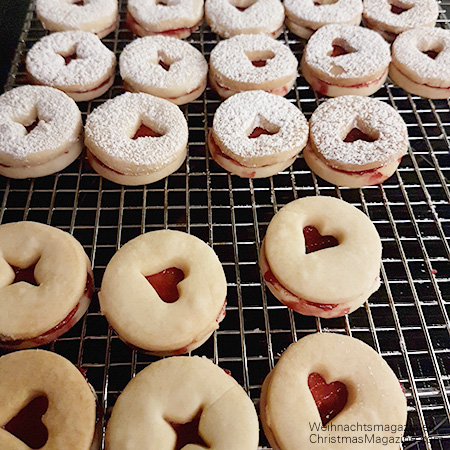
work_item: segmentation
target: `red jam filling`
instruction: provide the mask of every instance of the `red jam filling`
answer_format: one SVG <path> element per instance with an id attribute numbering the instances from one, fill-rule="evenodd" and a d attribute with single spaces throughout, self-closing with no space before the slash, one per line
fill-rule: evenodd
<path id="1" fill-rule="evenodd" d="M 262 135 L 272 135 L 276 133 L 271 133 L 271 132 L 265 129 L 260 127 L 256 127 L 250 134 L 248 137 L 252 139 L 252 138 L 256 138 Z"/>
<path id="2" fill-rule="evenodd" d="M 141 137 L 149 137 L 147 136 L 154 137 L 159 137 L 163 136 L 152 129 L 143 124 L 142 123 L 132 138 L 133 140 L 137 139 Z"/>
<path id="3" fill-rule="evenodd" d="M 158 64 L 162 67 L 163 67 L 164 70 L 169 71 L 170 67 L 170 65 L 165 63 L 161 58 L 158 62 Z"/>
<path id="4" fill-rule="evenodd" d="M 35 119 L 30 125 L 26 126 L 25 127 L 27 131 L 28 134 L 37 126 L 40 120 L 39 119 Z"/>
<path id="5" fill-rule="evenodd" d="M 195 444 L 201 446 L 206 449 L 211 448 L 205 442 L 199 433 L 199 424 L 202 412 L 202 410 L 200 410 L 191 421 L 182 424 L 169 421 L 167 421 L 172 427 L 176 433 L 177 439 L 174 450 L 179 450 L 183 449 L 186 445 L 191 444 Z"/>
<path id="6" fill-rule="evenodd" d="M 338 246 L 339 244 L 338 240 L 334 236 L 328 235 L 322 236 L 315 226 L 306 226 L 303 230 L 305 240 L 306 254 L 318 251 L 327 248 Z"/>
<path id="7" fill-rule="evenodd" d="M 169 303 L 174 303 L 179 299 L 179 295 L 177 285 L 184 279 L 184 275 L 183 271 L 175 267 L 171 267 L 160 272 L 156 274 L 150 275 L 145 277 L 148 281 L 153 287 L 156 291 L 159 296 L 164 302 Z"/>
<path id="8" fill-rule="evenodd" d="M 348 393 L 346 385 L 339 381 L 337 381 L 327 384 L 322 376 L 317 373 L 311 373 L 308 378 L 308 386 L 310 390 L 320 414 L 323 426 L 325 426 L 344 409 L 348 398 Z"/>
<path id="9" fill-rule="evenodd" d="M 413 5 L 409 5 L 397 4 L 391 3 L 391 12 L 394 14 L 399 15 L 406 11 L 407 11 L 413 7 Z"/>
<path id="10" fill-rule="evenodd" d="M 79 0 L 74 3 L 72 4 L 79 6 L 84 6 L 84 0 Z"/>
<path id="11" fill-rule="evenodd" d="M 34 274 L 35 267 L 37 263 L 36 261 L 36 263 L 28 267 L 23 269 L 18 267 L 12 266 L 11 266 L 15 273 L 15 278 L 12 284 L 20 282 L 26 282 L 32 285 L 37 286 L 39 285 L 35 279 Z"/>
<path id="12" fill-rule="evenodd" d="M 440 51 L 430 50 L 422 52 L 425 54 L 429 57 L 434 60 L 439 55 Z"/>
<path id="13" fill-rule="evenodd" d="M 70 55 L 62 55 L 65 61 L 65 65 L 67 65 L 73 60 L 77 59 L 77 55 L 78 54 L 74 53 Z"/>
<path id="14" fill-rule="evenodd" d="M 347 135 L 344 139 L 344 142 L 354 142 L 358 140 L 362 140 L 368 142 L 373 142 L 377 140 L 377 139 L 365 133 L 357 128 L 353 128 Z"/>
<path id="15" fill-rule="evenodd" d="M 48 431 L 41 419 L 47 410 L 49 404 L 48 399 L 45 395 L 41 395 L 32 400 L 14 417 L 3 427 L 7 431 L 23 442 L 29 447 L 33 449 L 40 449 L 45 445 L 48 439 Z"/>
<path id="16" fill-rule="evenodd" d="M 256 67 L 262 67 L 266 66 L 267 62 L 267 60 L 253 60 L 255 61 L 251 61 L 252 65 Z"/>

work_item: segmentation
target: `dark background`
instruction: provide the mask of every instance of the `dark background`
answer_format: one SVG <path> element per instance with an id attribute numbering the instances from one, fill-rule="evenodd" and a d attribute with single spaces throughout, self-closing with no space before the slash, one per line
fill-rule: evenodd
<path id="1" fill-rule="evenodd" d="M 0 92 L 3 92 L 3 88 L 6 82 L 10 66 L 21 31 L 23 23 L 29 3 L 29 0 L 0 0 Z"/>

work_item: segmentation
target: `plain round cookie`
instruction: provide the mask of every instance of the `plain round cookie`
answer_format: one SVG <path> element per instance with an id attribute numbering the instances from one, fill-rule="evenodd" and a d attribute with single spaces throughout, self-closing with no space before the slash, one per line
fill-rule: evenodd
<path id="1" fill-rule="evenodd" d="M 208 137 L 208 148 L 214 160 L 221 166 L 230 172 L 246 178 L 257 178 L 271 176 L 291 165 L 306 144 L 308 135 L 308 127 L 306 119 L 300 110 L 286 99 L 263 91 L 249 91 L 234 95 L 221 104 L 214 115 L 213 125 Z"/>
<path id="2" fill-rule="evenodd" d="M 191 102 L 200 96 L 206 88 L 208 65 L 203 55 L 193 46 L 182 40 L 166 36 L 148 36 L 134 41 L 126 46 L 121 54 L 119 63 L 121 76 L 127 89 L 136 92 L 143 92 L 163 98 L 179 105 Z"/>
<path id="3" fill-rule="evenodd" d="M 11 90 L 0 96 L 0 174 L 13 178 L 41 177 L 60 171 L 72 163 L 79 155 L 83 148 L 83 131 L 81 114 L 75 102 L 63 92 L 50 87 L 25 85 Z"/>
<path id="4" fill-rule="evenodd" d="M 26 221 L 0 225 L 0 316 L 0 346 L 11 349 L 34 347 L 50 342 L 67 331 L 83 316 L 89 305 L 92 294 L 92 276 L 91 265 L 81 244 L 70 234 L 53 227 L 35 222 Z"/>
<path id="5" fill-rule="evenodd" d="M 341 24 L 360 25 L 363 9 L 362 0 L 338 0 L 331 2 L 324 0 L 320 1 L 308 0 L 285 0 L 284 5 L 286 13 L 286 25 L 293 33 L 304 39 L 309 39 L 314 32 L 321 27 L 330 24 L 337 23 Z"/>
<path id="6" fill-rule="evenodd" d="M 91 100 L 105 94 L 114 82 L 114 72 L 116 61 L 114 53 L 107 48 L 95 34 L 82 31 L 65 31 L 45 36 L 34 45 L 27 54 L 26 61 L 26 68 L 34 84 L 50 86 L 61 90 L 78 102 Z"/>
<path id="7" fill-rule="evenodd" d="M 99 298 L 102 312 L 122 340 L 131 345 L 149 353 L 161 356 L 186 353 L 202 345 L 219 325 L 224 316 L 227 286 L 223 269 L 217 256 L 207 244 L 194 236 L 177 231 L 160 230 L 141 235 L 124 245 L 114 256 L 108 264 L 103 279 Z M 179 269 L 183 274 L 176 287 L 179 298 L 175 301 L 163 300 L 163 296 L 150 281 L 153 275 L 161 275 L 168 269 Z"/>
<path id="8" fill-rule="evenodd" d="M 263 90 L 278 95 L 285 96 L 291 89 L 298 75 L 297 68 L 299 63 L 289 47 L 280 42 L 262 34 L 244 34 L 235 36 L 229 39 L 220 41 L 213 49 L 210 56 L 210 66 L 209 77 L 211 85 L 223 99 L 240 92 L 251 90 Z"/>
<path id="9" fill-rule="evenodd" d="M 434 0 L 404 0 L 392 3 L 387 0 L 363 0 L 363 21 L 364 25 L 380 34 L 383 38 L 392 43 L 398 35 L 406 30 L 423 27 L 434 27 L 436 23 L 439 13 L 439 4 Z"/>
<path id="10" fill-rule="evenodd" d="M 348 25 L 331 24 L 318 29 L 309 40 L 303 53 L 301 64 L 301 71 L 306 80 L 314 90 L 324 95 L 332 97 L 343 95 L 360 95 L 367 96 L 376 92 L 383 84 L 387 77 L 389 64 L 391 60 L 390 47 L 378 34 L 371 30 L 365 28 Z"/>
<path id="11" fill-rule="evenodd" d="M 407 413 L 407 402 L 401 386 L 393 371 L 377 352 L 361 341 L 352 337 L 330 333 L 317 333 L 305 337 L 290 346 L 283 354 L 273 370 L 264 381 L 261 394 L 260 413 L 265 434 L 274 450 L 330 450 L 347 450 L 353 446 L 342 440 L 342 427 L 348 427 L 344 434 L 357 442 L 362 439 L 364 450 L 378 450 L 382 448 L 397 450 L 406 427 Z M 310 378 L 312 374 L 320 375 L 329 385 L 338 381 L 345 384 L 348 394 L 344 408 L 322 429 L 322 419 L 310 386 Z M 375 430 L 375 436 L 386 441 L 386 445 L 366 440 L 366 435 L 372 435 L 355 425 L 362 424 L 366 427 L 384 426 Z M 363 448 L 358 444 L 354 448 Z"/>
<path id="12" fill-rule="evenodd" d="M 312 171 L 327 181 L 336 185 L 357 188 L 382 183 L 395 172 L 403 156 L 407 153 L 409 145 L 407 127 L 401 116 L 393 107 L 386 103 L 370 97 L 352 96 L 341 96 L 328 100 L 320 105 L 311 116 L 309 142 L 303 154 L 306 162 Z"/>
<path id="13" fill-rule="evenodd" d="M 277 39 L 283 30 L 284 14 L 284 8 L 282 4 L 279 0 L 206 0 L 205 5 L 205 18 L 212 31 L 224 38 L 228 38 L 240 34 L 264 34 Z"/>
<path id="14" fill-rule="evenodd" d="M 406 91 L 426 98 L 443 99 L 450 97 L 450 31 L 442 28 L 430 28 L 418 28 L 401 33 L 394 42 L 392 46 L 392 60 L 389 71 L 389 76 L 395 83 Z"/>
<path id="15" fill-rule="evenodd" d="M 155 182 L 171 174 L 181 166 L 186 157 L 188 138 L 188 129 L 186 120 L 180 109 L 169 101 L 144 93 L 126 93 L 107 101 L 95 109 L 87 118 L 85 128 L 85 142 L 88 150 L 87 155 L 91 166 L 102 176 L 117 183 L 127 185 L 140 185 Z M 142 129 L 147 130 L 142 135 L 138 136 Z"/>
<path id="16" fill-rule="evenodd" d="M 71 0 L 37 0 L 36 5 L 36 13 L 44 28 L 54 32 L 74 30 L 80 30 L 95 33 L 100 39 L 106 36 L 114 30 L 118 21 L 118 0 L 93 0 L 78 2 Z"/>
<path id="17" fill-rule="evenodd" d="M 177 38 L 182 39 L 189 37 L 202 23 L 204 10 L 204 0 L 165 0 L 161 1 L 153 0 L 129 0 L 127 6 L 127 26 L 136 34 L 140 36 L 148 36 L 160 34 Z"/>
<path id="18" fill-rule="evenodd" d="M 267 286 L 275 297 L 287 306 L 304 315 L 328 318 L 339 317 L 352 312 L 364 303 L 379 287 L 382 246 L 380 238 L 374 225 L 366 215 L 350 204 L 332 197 L 317 196 L 298 199 L 287 204 L 270 221 L 260 252 L 260 268 Z M 311 228 L 327 239 L 333 237 L 338 243 L 320 248 L 320 241 Z"/>
<path id="19" fill-rule="evenodd" d="M 41 420 L 49 433 L 44 446 L 38 446 L 43 450 L 51 450 L 67 448 L 74 450 L 92 450 L 97 437 L 96 422 L 96 398 L 83 375 L 70 361 L 55 353 L 42 350 L 25 350 L 4 355 L 0 359 L 0 445 L 1 449 L 16 450 L 29 449 L 26 443 L 10 432 L 16 430 L 10 428 L 10 421 L 34 399 L 44 397 L 47 401 L 48 407 Z M 40 444 L 28 442 L 35 448 L 42 443 L 42 438 L 30 429 L 33 439 Z"/>
<path id="20" fill-rule="evenodd" d="M 210 450 L 256 450 L 258 446 L 258 419 L 253 403 L 239 384 L 223 370 L 206 358 L 178 356 L 164 359 L 154 363 L 144 369 L 131 380 L 120 395 L 114 407 L 106 432 L 106 450 L 132 450 L 145 447 L 149 448 L 168 449 L 177 448 L 177 435 L 175 428 L 183 428 L 182 424 L 198 420 L 198 434 Z M 185 449 L 204 448 L 187 439 Z"/>

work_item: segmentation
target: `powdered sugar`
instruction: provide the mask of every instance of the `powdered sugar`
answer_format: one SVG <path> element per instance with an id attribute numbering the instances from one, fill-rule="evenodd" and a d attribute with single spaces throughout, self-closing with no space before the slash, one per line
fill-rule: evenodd
<path id="1" fill-rule="evenodd" d="M 38 83 L 60 88 L 90 89 L 97 86 L 111 76 L 116 62 L 115 56 L 100 40 L 96 35 L 82 31 L 68 31 L 50 34 L 44 37 L 31 48 L 26 57 L 26 66 L 28 71 Z M 66 64 L 64 57 L 76 54 L 76 58 Z"/>
<path id="2" fill-rule="evenodd" d="M 364 11 L 363 16 L 369 20 L 391 27 L 398 28 L 397 32 L 408 29 L 427 25 L 435 23 L 439 13 L 439 8 L 436 0 L 402 0 L 391 4 L 388 0 L 363 0 Z M 400 5 L 409 8 L 400 14 L 396 14 L 391 11 L 392 4 Z"/>
<path id="3" fill-rule="evenodd" d="M 329 100 L 320 105 L 313 114 L 310 121 L 310 139 L 315 145 L 317 150 L 329 164 L 341 164 L 357 166 L 362 166 L 375 163 L 382 166 L 394 161 L 406 153 L 408 145 L 408 138 L 406 125 L 397 111 L 388 104 L 369 97 L 351 96 L 341 96 Z M 352 128 L 357 128 L 365 133 L 378 138 L 372 142 L 367 142 L 363 140 L 357 140 L 353 142 L 344 142 L 345 137 Z"/>
<path id="4" fill-rule="evenodd" d="M 153 31 L 162 31 L 173 28 L 191 27 L 197 24 L 203 18 L 203 0 L 166 0 L 165 4 L 158 4 L 157 0 L 129 0 L 128 5 L 128 11 L 137 22 L 146 29 Z"/>
<path id="5" fill-rule="evenodd" d="M 309 40 L 304 52 L 305 62 L 313 69 L 335 79 L 354 79 L 371 77 L 387 68 L 391 59 L 389 44 L 377 33 L 365 28 L 341 24 L 331 24 L 320 28 Z M 353 52 L 337 56 L 330 56 L 336 43 L 342 46 L 349 46 Z"/>
<path id="6" fill-rule="evenodd" d="M 281 155 L 281 160 L 294 149 L 298 148 L 297 152 L 305 146 L 308 134 L 308 127 L 307 122 L 302 112 L 287 100 L 281 97 L 261 91 L 249 91 L 234 95 L 221 104 L 215 114 L 213 124 L 214 138 L 222 144 L 221 149 L 224 153 L 246 160 L 261 158 L 271 155 Z M 276 134 L 268 135 L 262 135 L 257 138 L 250 139 L 248 136 L 256 127 L 260 127 Z"/>
<path id="7" fill-rule="evenodd" d="M 124 49 L 120 57 L 120 73 L 122 78 L 134 88 L 144 87 L 151 92 L 152 87 L 162 90 L 166 97 L 186 94 L 197 88 L 206 77 L 208 69 L 207 63 L 201 52 L 186 42 L 175 38 L 164 36 L 152 36 L 135 40 Z M 166 71 L 159 63 L 160 59 L 171 67 Z"/>
<path id="8" fill-rule="evenodd" d="M 227 40 L 219 42 L 216 47 L 211 51 L 210 64 L 220 82 L 222 77 L 234 82 L 245 83 L 262 83 L 287 77 L 291 78 L 296 77 L 298 64 L 295 56 L 287 46 L 265 35 L 260 34 L 258 35 L 238 35 Z M 266 60 L 265 66 L 261 67 L 255 67 L 252 63 L 250 57 L 253 53 L 255 59 L 262 58 L 266 55 L 272 58 Z"/>
<path id="9" fill-rule="evenodd" d="M 347 23 L 357 16 L 362 14 L 363 7 L 361 0 L 338 0 L 334 3 L 327 3 L 316 5 L 313 0 L 285 0 L 284 4 L 287 17 L 293 21 L 301 23 L 305 21 L 322 24 L 331 23 Z"/>
<path id="10" fill-rule="evenodd" d="M 37 0 L 36 7 L 36 13 L 45 26 L 54 31 L 73 30 L 80 30 L 92 32 L 97 32 L 101 31 L 109 26 L 117 20 L 118 12 L 118 0 L 85 0 L 84 5 L 76 5 L 74 0 Z"/>
<path id="11" fill-rule="evenodd" d="M 131 165 L 143 172 L 158 171 L 176 160 L 180 152 L 186 148 L 188 137 L 188 129 L 185 117 L 179 108 L 168 101 L 143 93 L 126 93 L 107 101 L 97 108 L 88 116 L 85 127 L 86 145 L 98 159 L 117 171 L 123 171 L 123 165 L 128 167 Z M 144 137 L 136 139 L 131 139 L 141 124 L 148 126 L 163 136 L 160 137 Z M 105 161 L 104 156 L 109 160 Z"/>
<path id="12" fill-rule="evenodd" d="M 63 92 L 50 87 L 25 85 L 14 89 L 0 96 L 0 163 L 10 165 L 15 161 L 27 161 L 42 152 L 62 151 L 65 145 L 78 139 L 82 127 L 81 114 L 75 102 Z M 32 124 L 35 120 L 39 120 L 38 125 L 28 134 L 26 127 Z"/>
<path id="13" fill-rule="evenodd" d="M 284 18 L 284 8 L 279 0 L 258 0 L 254 1 L 222 0 L 206 0 L 205 7 L 206 20 L 213 31 L 226 38 L 242 33 L 258 33 L 271 34 L 283 26 Z M 248 5 L 252 5 L 243 11 L 240 11 L 237 7 L 244 7 Z"/>
<path id="14" fill-rule="evenodd" d="M 398 36 L 394 43 L 392 48 L 393 64 L 399 63 L 407 68 L 409 76 L 415 81 L 420 83 L 438 87 L 450 87 L 450 31 L 445 29 L 437 28 L 427 28 L 418 28 L 407 31 Z M 438 55 L 433 59 L 423 52 L 432 50 L 437 51 Z M 403 72 L 403 68 L 398 69 Z"/>

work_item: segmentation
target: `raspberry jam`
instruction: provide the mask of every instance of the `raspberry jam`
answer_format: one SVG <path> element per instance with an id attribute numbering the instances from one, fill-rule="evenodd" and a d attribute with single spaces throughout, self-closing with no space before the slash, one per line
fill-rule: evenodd
<path id="1" fill-rule="evenodd" d="M 37 263 L 36 261 L 36 263 L 28 267 L 23 269 L 15 266 L 11 266 L 15 273 L 15 278 L 12 284 L 16 283 L 21 282 L 26 282 L 35 286 L 39 285 L 35 279 L 34 275 L 35 267 Z"/>
<path id="2" fill-rule="evenodd" d="M 305 241 L 306 254 L 321 250 L 326 248 L 330 248 L 339 245 L 338 240 L 333 236 L 328 235 L 323 237 L 318 230 L 313 226 L 306 226 L 303 230 Z"/>
<path id="3" fill-rule="evenodd" d="M 368 142 L 373 142 L 377 140 L 377 139 L 365 133 L 357 128 L 354 128 L 350 130 L 350 131 L 344 139 L 344 142 L 354 142 L 358 140 L 362 140 Z"/>
<path id="4" fill-rule="evenodd" d="M 67 65 L 73 60 L 77 59 L 77 55 L 78 54 L 74 53 L 70 55 L 60 55 L 63 56 L 65 63 L 65 65 Z"/>
<path id="5" fill-rule="evenodd" d="M 169 71 L 170 67 L 170 65 L 166 63 L 161 59 L 158 62 L 158 64 L 162 67 L 167 71 Z"/>
<path id="6" fill-rule="evenodd" d="M 211 448 L 204 441 L 200 435 L 198 429 L 202 411 L 201 409 L 194 417 L 192 420 L 183 424 L 167 421 L 173 428 L 177 435 L 177 439 L 176 444 L 174 450 L 180 450 L 189 444 L 195 444 L 201 446 L 206 449 Z"/>
<path id="7" fill-rule="evenodd" d="M 44 446 L 48 439 L 48 431 L 41 419 L 47 410 L 49 404 L 48 399 L 45 395 L 41 395 L 32 400 L 14 417 L 3 427 L 7 431 L 12 434 L 32 449 L 38 449 Z"/>
<path id="8" fill-rule="evenodd" d="M 40 120 L 37 117 L 30 125 L 26 126 L 25 127 L 27 131 L 28 134 L 37 126 Z"/>
<path id="9" fill-rule="evenodd" d="M 140 126 L 135 133 L 135 134 L 132 139 L 134 140 L 139 138 L 142 137 L 149 137 L 147 136 L 154 137 L 159 137 L 163 136 L 152 129 L 143 124 L 140 125 Z"/>
<path id="10" fill-rule="evenodd" d="M 320 414 L 323 426 L 325 426 L 344 409 L 348 398 L 348 393 L 346 385 L 339 381 L 337 381 L 327 384 L 322 376 L 317 373 L 311 373 L 308 378 L 308 386 L 310 390 Z"/>
<path id="11" fill-rule="evenodd" d="M 250 134 L 248 137 L 252 139 L 252 138 L 256 138 L 262 135 L 271 135 L 276 133 L 272 133 L 265 129 L 260 127 L 256 127 Z"/>
<path id="12" fill-rule="evenodd" d="M 146 278 L 156 291 L 159 296 L 164 302 L 169 303 L 174 303 L 179 299 L 179 295 L 177 285 L 184 279 L 184 275 L 183 271 L 175 267 L 171 267 L 160 272 L 152 275 L 146 276 Z"/>
<path id="13" fill-rule="evenodd" d="M 392 4 L 390 0 L 389 3 L 391 3 L 391 12 L 394 14 L 399 15 L 406 11 L 407 11 L 413 7 L 413 5 L 405 5 L 401 3 L 397 2 L 396 3 L 398 4 L 393 3 Z"/>

